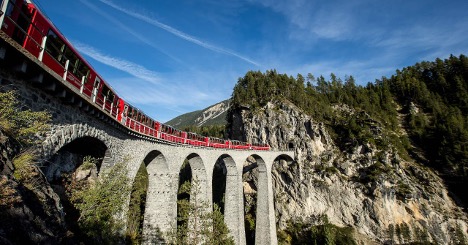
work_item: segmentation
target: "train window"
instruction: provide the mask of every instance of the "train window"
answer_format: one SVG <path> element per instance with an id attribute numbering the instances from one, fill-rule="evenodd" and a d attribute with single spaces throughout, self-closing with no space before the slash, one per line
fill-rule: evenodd
<path id="1" fill-rule="evenodd" d="M 106 101 L 113 102 L 115 94 L 114 96 L 114 94 L 109 88 L 108 86 L 104 85 L 101 92 L 102 96 L 106 98 Z"/>
<path id="2" fill-rule="evenodd" d="M 77 56 L 76 55 L 73 51 L 73 50 L 68 47 L 65 48 L 64 57 L 64 62 L 66 62 L 66 60 L 70 60 L 69 61 L 68 71 L 71 71 L 75 76 L 76 74 L 76 68 L 78 60 Z"/>
<path id="3" fill-rule="evenodd" d="M 107 97 L 108 96 L 110 91 L 108 87 L 105 85 L 102 87 L 101 94 L 103 97 Z"/>
<path id="4" fill-rule="evenodd" d="M 124 111 L 123 112 L 124 116 L 127 116 L 128 114 L 128 107 L 126 104 L 124 107 Z"/>
<path id="5" fill-rule="evenodd" d="M 80 60 L 78 60 L 78 65 L 76 67 L 76 72 L 73 73 L 76 75 L 78 76 L 76 77 L 82 78 L 84 76 L 86 78 L 88 78 L 90 71 L 90 70 L 86 64 Z M 85 83 L 86 81 L 88 79 L 85 79 Z"/>
<path id="6" fill-rule="evenodd" d="M 45 48 L 48 53 L 55 59 L 63 65 L 65 64 L 65 60 L 63 57 L 63 52 L 65 48 L 65 44 L 64 43 L 52 29 L 50 29 L 47 36 L 47 40 Z"/>
<path id="7" fill-rule="evenodd" d="M 11 16 L 11 14 L 13 11 L 15 7 L 16 1 L 17 0 L 10 0 L 6 11 L 6 16 Z"/>

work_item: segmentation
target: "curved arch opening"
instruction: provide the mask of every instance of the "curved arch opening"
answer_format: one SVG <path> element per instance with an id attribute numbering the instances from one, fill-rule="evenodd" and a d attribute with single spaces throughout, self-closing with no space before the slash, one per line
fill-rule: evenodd
<path id="1" fill-rule="evenodd" d="M 140 166 L 140 169 L 146 169 L 146 174 L 144 170 L 139 170 L 141 178 L 147 178 L 147 186 L 145 190 L 141 189 L 137 192 L 142 195 L 135 195 L 134 216 L 135 218 L 133 223 L 135 228 L 138 226 L 137 233 L 133 233 L 137 239 L 132 241 L 132 244 L 148 243 L 151 244 L 158 244 L 163 242 L 163 233 L 169 231 L 173 226 L 173 217 L 170 216 L 171 211 L 170 207 L 174 207 L 175 203 L 171 192 L 167 190 L 169 182 L 170 184 L 173 177 L 169 172 L 167 160 L 163 154 L 159 150 L 154 150 L 147 153 Z M 136 182 L 135 185 L 143 186 Z M 139 178 L 137 173 L 135 180 Z"/>
<path id="2" fill-rule="evenodd" d="M 84 187 L 97 180 L 104 156 L 108 157 L 110 153 L 104 143 L 100 140 L 89 136 L 78 138 L 65 145 L 50 158 L 42 168 L 42 170 L 54 191 L 59 196 L 64 212 L 64 216 L 67 226 L 77 239 L 86 237 L 81 231 L 77 222 L 80 216 L 80 213 L 71 200 L 74 191 Z"/>
<path id="3" fill-rule="evenodd" d="M 283 234 L 283 236 L 278 235 L 278 242 L 281 243 L 286 242 L 284 234 L 288 234 L 287 228 L 290 215 L 290 210 L 286 208 L 290 198 L 291 197 L 287 194 L 291 192 L 289 189 L 295 178 L 300 177 L 300 171 L 299 166 L 290 156 L 284 155 L 280 155 L 274 160 L 271 172 L 272 178 L 273 199 L 274 203 L 275 211 L 275 221 L 279 234 Z"/>
<path id="4" fill-rule="evenodd" d="M 256 220 L 257 208 L 257 202 L 258 198 L 257 194 L 258 188 L 259 170 L 259 166 L 256 156 L 251 156 L 246 159 L 243 165 L 243 173 L 242 177 L 243 189 L 244 211 L 244 221 L 246 241 L 246 245 L 254 245 L 255 243 Z"/>
<path id="5" fill-rule="evenodd" d="M 213 210 L 217 206 L 220 212 L 224 215 L 225 209 L 226 198 L 226 194 L 227 178 L 228 170 L 227 166 L 235 168 L 235 164 L 231 157 L 227 155 L 224 155 L 218 158 L 213 168 L 212 179 L 212 192 Z M 234 171 L 229 171 L 232 172 Z"/>
<path id="6" fill-rule="evenodd" d="M 95 159 L 97 159 L 96 163 L 97 171 L 99 171 L 104 157 L 107 151 L 107 146 L 100 140 L 96 138 L 87 136 L 78 138 L 69 143 L 65 145 L 47 161 L 42 170 L 49 182 L 53 182 L 58 179 L 60 179 L 63 173 L 68 173 L 72 172 L 82 164 L 85 157 L 89 156 Z"/>
<path id="7" fill-rule="evenodd" d="M 207 198 L 207 189 L 206 182 L 207 178 L 205 169 L 201 157 L 196 154 L 190 154 L 184 161 L 179 171 L 179 177 L 177 197 L 177 230 L 175 239 L 177 244 L 198 244 L 202 242 L 204 234 L 207 228 L 206 221 L 206 212 L 210 204 L 206 202 Z"/>

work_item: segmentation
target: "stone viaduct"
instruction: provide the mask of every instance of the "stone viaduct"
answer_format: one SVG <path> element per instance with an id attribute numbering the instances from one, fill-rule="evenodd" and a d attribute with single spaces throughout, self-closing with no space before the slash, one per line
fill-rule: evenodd
<path id="1" fill-rule="evenodd" d="M 43 142 L 40 151 L 42 162 L 46 167 L 45 174 L 49 178 L 62 168 L 46 165 L 66 147 L 73 144 L 82 150 L 102 150 L 104 154 L 101 170 L 110 168 L 117 162 L 126 160 L 129 171 L 129 178 L 133 180 L 139 167 L 143 163 L 148 167 L 149 183 L 144 219 L 143 237 L 145 242 L 149 244 L 156 231 L 165 232 L 176 226 L 177 192 L 180 169 L 185 159 L 189 161 L 192 171 L 192 176 L 196 177 L 200 184 L 200 198 L 212 205 L 212 183 L 214 164 L 221 159 L 227 169 L 225 196 L 225 221 L 236 244 L 245 244 L 243 187 L 242 178 L 244 162 L 250 157 L 256 159 L 259 171 L 258 178 L 256 244 L 277 244 L 276 229 L 271 171 L 273 163 L 281 159 L 292 161 L 294 157 L 291 151 L 244 151 L 198 148 L 166 144 L 131 131 L 109 116 L 100 108 L 89 102 L 77 92 L 75 88 L 66 84 L 61 77 L 54 73 L 16 43 L 0 32 L 0 90 L 17 90 L 21 102 L 28 108 L 35 110 L 48 110 L 52 116 L 52 126 L 49 132 L 40 136 Z"/>

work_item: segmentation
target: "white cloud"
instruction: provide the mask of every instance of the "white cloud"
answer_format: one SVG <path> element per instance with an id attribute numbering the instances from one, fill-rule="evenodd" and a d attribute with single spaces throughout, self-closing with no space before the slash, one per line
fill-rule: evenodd
<path id="1" fill-rule="evenodd" d="M 135 77 L 146 81 L 155 84 L 159 84 L 160 79 L 158 74 L 156 72 L 149 70 L 142 66 L 123 59 L 112 57 L 108 55 L 103 54 L 99 51 L 92 47 L 74 40 L 74 45 L 80 53 L 84 54 L 99 62 L 112 67 L 116 69 L 127 73 Z"/>
<path id="2" fill-rule="evenodd" d="M 252 64 L 256 66 L 260 66 L 259 64 L 251 59 L 241 55 L 231 50 L 216 46 L 206 42 L 202 41 L 197 38 L 190 35 L 174 28 L 168 25 L 162 23 L 155 19 L 145 15 L 137 13 L 136 11 L 130 11 L 107 0 L 98 0 L 101 2 L 115 9 L 135 18 L 162 29 L 178 37 L 205 48 L 216 52 L 225 54 L 233 56 Z"/>
<path id="3" fill-rule="evenodd" d="M 130 34 L 140 41 L 149 46 L 157 50 L 182 65 L 186 66 L 188 66 L 184 63 L 179 59 L 162 49 L 153 41 L 148 40 L 146 37 L 137 33 L 127 26 L 113 17 L 103 11 L 96 6 L 86 0 L 80 0 L 82 3 L 100 15 L 104 17 L 119 27 L 119 29 L 123 30 Z"/>
<path id="4" fill-rule="evenodd" d="M 290 32 L 290 37 L 304 41 L 320 38 L 335 40 L 341 40 L 353 38 L 357 34 L 355 30 L 356 24 L 356 20 L 353 14 L 359 7 L 359 1 L 343 1 L 338 4 L 331 2 L 326 2 L 322 1 L 319 5 L 316 1 L 302 0 L 250 0 L 251 2 L 260 4 L 268 8 L 285 16 L 291 25 Z"/>

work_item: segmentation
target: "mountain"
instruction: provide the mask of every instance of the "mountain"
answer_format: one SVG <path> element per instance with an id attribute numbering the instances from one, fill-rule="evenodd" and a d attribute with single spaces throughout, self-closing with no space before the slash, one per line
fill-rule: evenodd
<path id="1" fill-rule="evenodd" d="M 320 229 L 329 229 L 333 231 L 335 239 L 342 241 L 331 244 L 408 244 L 412 242 L 423 244 L 446 244 L 463 239 L 468 218 L 463 211 L 450 196 L 441 178 L 435 173 L 412 159 L 407 159 L 392 147 L 382 148 L 371 143 L 353 146 L 351 152 L 343 152 L 330 134 L 327 126 L 306 115 L 300 108 L 287 101 L 274 101 L 268 103 L 259 110 L 236 109 L 233 116 L 239 119 L 231 125 L 240 130 L 236 132 L 242 138 L 253 142 L 266 140 L 274 150 L 294 146 L 296 157 L 295 162 L 289 163 L 280 160 L 273 164 L 272 175 L 279 244 L 315 244 L 323 244 L 321 236 L 331 236 Z M 248 202 L 254 198 L 257 188 L 256 176 L 259 170 L 253 166 L 257 164 L 253 161 L 248 165 L 244 165 L 244 193 L 247 207 L 255 205 Z M 345 107 L 335 107 L 333 112 L 347 118 L 357 112 Z M 358 124 L 378 125 L 377 121 L 362 113 Z M 371 132 L 375 139 L 384 137 L 382 129 Z"/>
<path id="2" fill-rule="evenodd" d="M 230 100 L 225 100 L 201 110 L 190 112 L 179 116 L 165 123 L 166 124 L 180 129 L 189 126 L 201 126 L 220 125 L 224 125 L 227 123 L 226 119 L 226 115 L 230 105 Z"/>
<path id="3" fill-rule="evenodd" d="M 235 84 L 227 126 L 228 138 L 250 142 L 268 143 L 272 149 L 294 149 L 296 158 L 293 163 L 277 160 L 271 168 L 279 244 L 467 244 L 467 228 L 468 224 L 466 188 L 468 181 L 468 58 L 463 55 L 444 60 L 438 59 L 433 62 L 424 62 L 396 71 L 396 75 L 362 86 L 356 85 L 352 77 L 346 77 L 344 81 L 332 74 L 329 82 L 322 76 L 316 78 L 310 73 L 306 79 L 300 75 L 294 77 L 274 71 L 260 72 L 250 71 Z M 243 176 L 246 217 L 254 217 L 258 169 L 254 158 L 244 164 Z M 253 234 L 254 230 L 250 230 L 246 225 L 246 234 Z"/>

